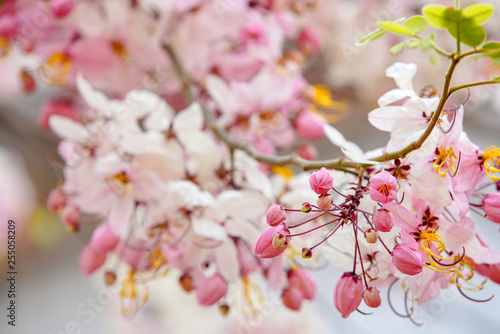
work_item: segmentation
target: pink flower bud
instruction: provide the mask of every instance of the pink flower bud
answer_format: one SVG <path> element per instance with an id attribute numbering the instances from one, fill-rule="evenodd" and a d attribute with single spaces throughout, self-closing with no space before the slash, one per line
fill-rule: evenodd
<path id="1" fill-rule="evenodd" d="M 371 199 L 378 202 L 383 203 L 388 203 L 393 201 L 397 196 L 396 189 L 397 191 L 397 181 L 395 177 L 385 171 L 384 173 L 379 173 L 370 178 L 370 186 L 369 190 Z"/>
<path id="2" fill-rule="evenodd" d="M 301 52 L 307 57 L 315 56 L 319 51 L 321 46 L 320 43 L 320 38 L 317 31 L 312 27 L 305 27 L 300 33 L 297 39 L 298 47 Z"/>
<path id="3" fill-rule="evenodd" d="M 219 300 L 226 294 L 227 290 L 227 284 L 220 274 L 216 274 L 212 276 L 203 280 L 196 290 L 196 297 L 199 304 L 205 306 L 209 306 L 215 304 Z"/>
<path id="4" fill-rule="evenodd" d="M 49 128 L 49 118 L 53 115 L 58 115 L 66 117 L 76 121 L 80 121 L 78 109 L 70 102 L 67 101 L 51 100 L 44 104 L 41 110 L 40 117 L 39 121 L 42 128 L 48 130 Z"/>
<path id="5" fill-rule="evenodd" d="M 290 287 L 297 288 L 301 293 L 304 298 L 309 300 L 313 300 L 316 294 L 317 287 L 316 282 L 313 276 L 306 270 L 302 268 L 297 268 L 292 270 L 289 274 L 288 281 Z"/>
<path id="6" fill-rule="evenodd" d="M 50 6 L 51 13 L 55 16 L 53 17 L 61 18 L 66 16 L 70 13 L 72 9 L 74 4 L 74 0 L 52 0 Z"/>
<path id="7" fill-rule="evenodd" d="M 411 248 L 404 244 L 402 244 L 395 247 L 392 253 L 392 262 L 397 269 L 401 272 L 408 275 L 412 276 L 418 274 L 423 270 L 424 260 L 422 255 L 418 251 Z"/>
<path id="8" fill-rule="evenodd" d="M 297 154 L 304 159 L 309 160 L 316 160 L 318 157 L 318 151 L 315 146 L 314 146 L 310 144 L 301 144 L 297 149 Z"/>
<path id="9" fill-rule="evenodd" d="M 485 212 L 487 218 L 488 218 L 492 221 L 500 224 L 500 193 L 491 193 L 487 195 L 483 201 L 483 208 Z"/>
<path id="10" fill-rule="evenodd" d="M 376 243 L 378 239 L 378 235 L 377 231 L 371 228 L 364 233 L 365 238 L 368 243 Z"/>
<path id="11" fill-rule="evenodd" d="M 333 296 L 334 302 L 335 307 L 341 314 L 343 318 L 346 318 L 359 307 L 362 299 L 363 291 L 364 290 L 361 277 L 352 273 L 346 272 L 337 282 L 335 287 Z"/>
<path id="12" fill-rule="evenodd" d="M 305 202 L 303 203 L 302 204 L 301 210 L 303 213 L 307 213 L 310 212 L 312 208 L 310 203 L 306 202 Z"/>
<path id="13" fill-rule="evenodd" d="M 298 134 L 303 138 L 307 140 L 318 140 L 324 137 L 324 133 L 323 126 L 328 123 L 322 116 L 311 111 L 306 110 L 299 113 L 299 114 L 295 120 L 295 127 Z"/>
<path id="14" fill-rule="evenodd" d="M 20 74 L 22 87 L 24 93 L 30 93 L 34 91 L 36 87 L 36 82 L 32 75 L 32 74 L 25 70 L 21 70 Z"/>
<path id="15" fill-rule="evenodd" d="M 374 287 L 368 287 L 363 293 L 363 299 L 365 303 L 368 307 L 375 308 L 380 307 L 381 303 L 380 293 L 378 289 Z"/>
<path id="16" fill-rule="evenodd" d="M 82 271 L 87 275 L 89 275 L 96 270 L 101 267 L 104 263 L 106 258 L 106 254 L 99 252 L 93 248 L 89 243 L 82 251 L 80 255 L 79 262 L 79 266 Z"/>
<path id="17" fill-rule="evenodd" d="M 129 242 L 125 241 L 120 242 L 117 247 L 116 250 L 122 262 L 127 264 L 131 266 L 135 270 L 148 270 L 151 266 L 150 258 L 149 257 L 148 246 L 145 241 L 138 239 Z"/>
<path id="18" fill-rule="evenodd" d="M 303 299 L 304 298 L 301 292 L 297 288 L 293 287 L 288 287 L 290 288 L 285 289 L 282 294 L 282 299 L 285 306 L 290 309 L 296 311 L 300 310 Z"/>
<path id="19" fill-rule="evenodd" d="M 333 185 L 333 177 L 329 171 L 323 167 L 319 170 L 313 172 L 309 179 L 310 187 L 315 193 L 319 195 L 328 193 L 332 189 Z"/>
<path id="20" fill-rule="evenodd" d="M 275 203 L 270 206 L 270 207 L 267 211 L 266 215 L 266 219 L 267 223 L 271 226 L 276 226 L 286 220 L 286 214 L 285 209 L 280 205 Z"/>
<path id="21" fill-rule="evenodd" d="M 71 225 L 78 225 L 78 221 L 81 215 L 81 212 L 73 205 L 68 205 L 62 209 L 61 216 L 64 223 Z"/>
<path id="22" fill-rule="evenodd" d="M 47 200 L 47 208 L 53 212 L 55 212 L 64 206 L 66 201 L 66 196 L 64 192 L 59 188 L 54 188 L 50 193 Z"/>
<path id="23" fill-rule="evenodd" d="M 391 231 L 392 227 L 394 226 L 395 220 L 393 214 L 389 211 L 385 209 L 380 209 L 375 212 L 375 213 L 373 217 L 373 224 L 377 231 L 383 232 L 387 232 Z"/>
<path id="24" fill-rule="evenodd" d="M 276 226 L 270 226 L 266 228 L 257 240 L 254 249 L 254 253 L 261 258 L 270 258 L 275 257 L 281 254 L 286 248 L 288 244 L 289 238 L 284 236 L 284 234 L 288 234 L 289 232 L 284 223 L 282 223 Z M 273 241 L 276 245 L 276 240 L 275 238 L 278 234 L 277 238 L 284 242 L 284 246 L 277 250 L 273 245 Z M 279 238 L 281 234 L 283 238 Z"/>
<path id="25" fill-rule="evenodd" d="M 107 224 L 103 224 L 94 230 L 91 240 L 91 244 L 94 249 L 99 252 L 106 253 L 114 249 L 117 245 L 120 239 L 111 229 L 111 227 Z"/>
<path id="26" fill-rule="evenodd" d="M 302 257 L 305 258 L 311 258 L 312 256 L 312 250 L 309 248 L 302 248 Z"/>
<path id="27" fill-rule="evenodd" d="M 323 194 L 318 197 L 317 204 L 320 210 L 326 211 L 332 209 L 333 207 L 333 199 L 332 195 L 328 194 Z"/>

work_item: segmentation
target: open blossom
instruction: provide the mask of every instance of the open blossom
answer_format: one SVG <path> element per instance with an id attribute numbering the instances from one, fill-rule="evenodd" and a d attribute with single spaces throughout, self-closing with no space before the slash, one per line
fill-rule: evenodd
<path id="1" fill-rule="evenodd" d="M 381 203 L 385 203 L 392 202 L 397 196 L 396 192 L 398 187 L 396 178 L 390 174 L 386 172 L 377 174 L 370 179 L 370 196 L 373 200 Z"/>

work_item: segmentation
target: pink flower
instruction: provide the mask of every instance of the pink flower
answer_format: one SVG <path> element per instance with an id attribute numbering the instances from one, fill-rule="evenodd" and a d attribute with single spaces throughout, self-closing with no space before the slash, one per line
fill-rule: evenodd
<path id="1" fill-rule="evenodd" d="M 298 134 L 303 138 L 309 140 L 318 140 L 324 137 L 324 133 L 323 126 L 328 122 L 321 116 L 311 111 L 306 110 L 301 112 L 297 117 L 295 121 L 295 127 Z"/>
<path id="2" fill-rule="evenodd" d="M 308 160 L 316 160 L 318 157 L 318 151 L 315 146 L 306 143 L 301 145 L 297 148 L 297 154 L 302 158 Z"/>
<path id="3" fill-rule="evenodd" d="M 267 223 L 271 226 L 276 226 L 286 220 L 286 214 L 285 209 L 280 205 L 275 203 L 271 205 L 267 211 L 266 215 L 266 219 Z"/>
<path id="4" fill-rule="evenodd" d="M 200 305 L 207 306 L 213 305 L 225 295 L 227 291 L 227 285 L 226 281 L 222 278 L 220 274 L 217 274 L 205 279 L 198 287 L 196 291 L 196 298 Z"/>
<path id="5" fill-rule="evenodd" d="M 89 275 L 93 272 L 99 268 L 105 263 L 106 255 L 94 249 L 90 243 L 83 250 L 80 255 L 79 264 L 80 269 L 87 275 Z"/>
<path id="6" fill-rule="evenodd" d="M 302 268 L 297 268 L 290 271 L 288 279 L 289 285 L 291 287 L 298 289 L 302 295 L 304 299 L 313 300 L 315 296 L 317 288 L 316 282 L 313 276 L 306 270 Z"/>
<path id="7" fill-rule="evenodd" d="M 334 302 L 335 307 L 341 314 L 343 318 L 346 318 L 353 312 L 358 308 L 362 300 L 363 292 L 363 286 L 361 277 L 350 272 L 346 272 L 337 282 L 335 287 L 333 296 Z"/>
<path id="8" fill-rule="evenodd" d="M 50 9 L 52 14 L 57 18 L 61 18 L 66 16 L 70 13 L 72 9 L 74 4 L 74 0 L 52 0 L 50 4 Z"/>
<path id="9" fill-rule="evenodd" d="M 366 305 L 372 308 L 376 308 L 380 306 L 381 302 L 380 293 L 378 289 L 374 287 L 368 287 L 363 293 L 363 299 Z"/>
<path id="10" fill-rule="evenodd" d="M 374 176 L 370 178 L 370 186 L 369 190 L 371 199 L 378 202 L 383 203 L 388 203 L 393 201 L 397 196 L 396 192 L 397 188 L 397 181 L 395 177 L 385 171 L 384 173 L 379 173 Z"/>
<path id="11" fill-rule="evenodd" d="M 392 262 L 397 269 L 401 272 L 405 274 L 413 276 L 422 272 L 424 261 L 423 257 L 420 252 L 404 244 L 402 244 L 395 247 L 392 253 Z"/>
<path id="12" fill-rule="evenodd" d="M 299 49 L 306 57 L 310 57 L 315 55 L 319 52 L 321 45 L 320 38 L 318 32 L 312 27 L 305 27 L 299 34 L 297 41 Z"/>
<path id="13" fill-rule="evenodd" d="M 333 185 L 333 177 L 330 173 L 326 168 L 323 167 L 318 171 L 313 172 L 309 179 L 310 187 L 315 193 L 319 195 L 328 193 L 332 189 Z"/>
<path id="14" fill-rule="evenodd" d="M 500 284 L 500 263 L 494 264 L 478 264 L 476 263 L 474 267 L 477 272 L 486 277 L 487 277 L 497 284 Z"/>
<path id="15" fill-rule="evenodd" d="M 43 129 L 49 129 L 49 118 L 53 115 L 58 115 L 66 117 L 72 119 L 77 122 L 81 121 L 78 114 L 79 113 L 78 109 L 70 102 L 66 101 L 54 100 L 50 100 L 41 108 L 40 120 L 40 124 Z"/>
<path id="16" fill-rule="evenodd" d="M 296 311 L 300 310 L 302 302 L 304 298 L 303 295 L 299 289 L 295 287 L 290 287 L 286 289 L 285 289 L 282 294 L 282 299 L 285 306 L 290 309 Z"/>
<path id="17" fill-rule="evenodd" d="M 288 234 L 289 232 L 284 223 L 280 223 L 279 225 L 275 226 L 270 226 L 266 228 L 257 240 L 254 249 L 255 254 L 262 258 L 270 258 L 275 257 L 281 254 L 286 248 L 288 244 L 289 238 L 284 236 L 284 234 Z M 275 248 L 277 241 L 276 239 L 280 240 L 284 243 L 281 248 Z"/>
<path id="18" fill-rule="evenodd" d="M 94 249 L 100 252 L 105 253 L 109 252 L 115 248 L 120 240 L 120 238 L 113 232 L 108 224 L 103 224 L 94 230 L 91 240 L 91 244 Z"/>
<path id="19" fill-rule="evenodd" d="M 377 231 L 383 232 L 387 232 L 391 231 L 391 230 L 394 225 L 395 219 L 392 213 L 389 211 L 385 209 L 380 209 L 375 212 L 375 213 L 373 217 L 373 224 Z"/>
<path id="20" fill-rule="evenodd" d="M 66 196 L 63 191 L 59 188 L 54 188 L 50 193 L 47 200 L 47 208 L 53 212 L 55 212 L 64 206 L 66 201 Z"/>
<path id="21" fill-rule="evenodd" d="M 483 201 L 483 208 L 486 214 L 486 217 L 490 219 L 492 221 L 496 223 L 500 223 L 500 193 L 491 193 L 487 195 Z"/>

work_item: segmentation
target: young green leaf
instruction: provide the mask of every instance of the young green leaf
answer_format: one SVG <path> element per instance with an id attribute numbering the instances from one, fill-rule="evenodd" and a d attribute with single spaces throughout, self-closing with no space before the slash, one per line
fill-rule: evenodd
<path id="1" fill-rule="evenodd" d="M 414 36 L 414 32 L 410 29 L 406 27 L 405 26 L 394 22 L 388 21 L 380 21 L 376 23 L 382 28 L 389 32 L 410 36 Z"/>
<path id="2" fill-rule="evenodd" d="M 455 18 L 455 13 L 454 9 L 450 7 L 448 8 L 442 5 L 425 5 L 422 10 L 424 19 L 428 22 L 427 23 L 437 28 L 446 28 L 451 24 L 456 23 Z"/>
<path id="3" fill-rule="evenodd" d="M 463 19 L 459 21 L 458 28 L 458 33 L 456 24 L 454 25 L 449 25 L 447 28 L 448 32 L 455 38 L 460 38 L 460 42 L 472 47 L 476 47 L 483 43 L 486 38 L 486 33 L 483 27 L 477 24 L 471 19 L 463 20 Z"/>
<path id="4" fill-rule="evenodd" d="M 498 81 L 500 81 L 500 76 L 498 75 L 493 75 L 491 78 L 491 80 Z"/>
<path id="5" fill-rule="evenodd" d="M 400 54 L 405 46 L 406 42 L 406 41 L 399 43 L 395 45 L 390 48 L 389 53 L 392 55 L 396 55 Z"/>
<path id="6" fill-rule="evenodd" d="M 473 19 L 476 24 L 481 25 L 485 23 L 492 15 L 494 11 L 494 7 L 491 4 L 481 3 L 479 4 L 474 4 L 469 6 L 462 10 L 462 16 L 465 18 L 469 18 Z"/>
<path id="7" fill-rule="evenodd" d="M 416 15 L 417 16 L 410 17 L 404 24 L 404 26 L 410 29 L 413 33 L 415 35 L 424 30 L 428 27 L 428 24 L 426 20 L 422 16 Z"/>
<path id="8" fill-rule="evenodd" d="M 386 29 L 380 28 L 370 33 L 359 40 L 356 44 L 356 46 L 361 46 L 376 39 L 381 37 L 387 33 Z"/>

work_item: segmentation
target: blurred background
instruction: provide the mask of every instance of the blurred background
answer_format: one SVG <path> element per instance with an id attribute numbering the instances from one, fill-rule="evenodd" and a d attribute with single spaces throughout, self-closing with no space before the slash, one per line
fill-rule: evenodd
<path id="1" fill-rule="evenodd" d="M 465 299 L 454 289 L 443 291 L 440 297 L 416 308 L 414 319 L 423 325 L 417 327 L 407 319 L 398 317 L 389 309 L 385 295 L 382 307 L 367 316 L 356 313 L 343 320 L 333 306 L 332 295 L 335 282 L 344 270 L 329 267 L 315 272 L 319 288 L 317 300 L 306 305 L 299 314 L 282 307 L 279 297 L 267 300 L 265 311 L 255 319 L 247 319 L 232 312 L 224 318 L 216 308 L 205 308 L 197 304 L 194 294 L 188 294 L 179 288 L 176 276 L 172 273 L 150 284 L 150 301 L 132 318 L 122 318 L 117 291 L 104 285 L 101 271 L 88 278 L 78 268 L 79 253 L 90 237 L 92 228 L 85 228 L 78 234 L 67 234 L 58 217 L 45 210 L 47 195 L 61 178 L 51 161 L 60 161 L 57 152 L 58 137 L 40 127 L 40 106 L 56 92 L 56 88 L 41 85 L 34 93 L 27 95 L 0 92 L 0 216 L 2 225 L 9 219 L 16 220 L 17 246 L 17 312 L 16 327 L 7 326 L 6 313 L 7 289 L 5 251 L 0 249 L 2 276 L 0 283 L 0 333 L 58 334 L 65 333 L 222 333 L 389 333 L 407 334 L 420 333 L 499 333 L 500 287 L 492 282 L 487 283 L 485 289 L 473 297 L 480 299 L 498 295 L 487 303 L 476 303 Z M 335 125 L 348 139 L 355 142 L 365 151 L 385 145 L 389 136 L 371 127 L 367 120 L 367 113 L 376 107 L 377 98 L 395 86 L 393 80 L 384 76 L 384 69 L 395 61 L 418 63 L 419 69 L 413 85 L 417 91 L 427 85 L 441 86 L 447 64 L 431 65 L 425 55 L 417 50 L 406 50 L 399 56 L 389 56 L 386 50 L 397 41 L 385 38 L 362 47 L 353 46 L 359 38 L 373 29 L 377 20 L 398 19 L 400 12 L 389 10 L 391 1 L 330 1 L 324 0 L 316 22 L 325 47 L 320 55 L 308 61 L 306 76 L 311 82 L 320 82 L 329 86 L 335 98 L 349 103 L 348 111 Z M 500 142 L 500 90 L 495 86 L 473 88 L 466 107 L 464 127 L 472 141 L 482 149 Z M 456 75 L 457 82 L 500 73 L 499 69 L 486 60 L 466 63 Z M 492 222 L 478 221 L 478 230 L 493 249 L 500 249 L 499 229 Z M 339 152 L 326 141 L 320 141 L 318 145 L 322 159 L 335 157 Z M 500 10 L 487 26 L 488 31 L 500 38 Z M 403 309 L 402 298 L 395 289 L 393 297 L 396 308 Z M 7 65 L 0 60 L 0 81 L 5 81 Z M 415 9 L 429 1 L 413 1 Z M 498 7 L 500 2 L 489 0 Z M 3 238 L 0 247 L 6 248 Z"/>

